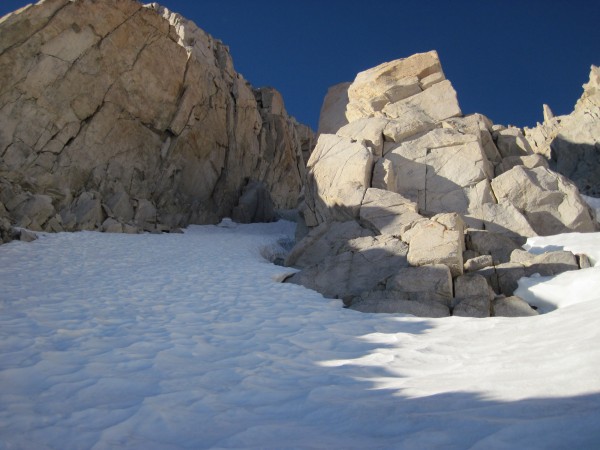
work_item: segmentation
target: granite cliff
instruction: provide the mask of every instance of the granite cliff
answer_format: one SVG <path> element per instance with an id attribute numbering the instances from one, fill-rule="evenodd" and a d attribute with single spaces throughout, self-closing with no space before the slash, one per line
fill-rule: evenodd
<path id="1" fill-rule="evenodd" d="M 235 70 L 227 47 L 181 16 L 154 3 L 145 6 L 133 0 L 47 0 L 26 7 L 0 19 L 0 216 L 5 240 L 10 238 L 9 226 L 48 231 L 98 230 L 109 231 L 166 231 L 192 223 L 215 223 L 225 216 L 231 216 L 244 189 L 249 183 L 277 209 L 295 207 L 306 174 L 302 153 L 311 147 L 312 131 L 287 115 L 281 95 L 272 88 L 255 89 Z M 242 216 L 261 220 L 250 211 Z"/>

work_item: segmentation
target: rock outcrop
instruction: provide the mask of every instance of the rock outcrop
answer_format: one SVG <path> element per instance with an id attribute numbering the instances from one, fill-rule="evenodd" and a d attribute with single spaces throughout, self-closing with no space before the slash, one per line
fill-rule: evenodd
<path id="1" fill-rule="evenodd" d="M 182 17 L 154 3 L 144 6 L 133 0 L 48 0 L 7 15 L 0 22 L 0 231 L 4 239 L 7 220 L 13 226 L 46 231 L 101 229 L 114 231 L 167 230 L 193 223 L 215 223 L 225 216 L 230 216 L 247 184 L 261 183 L 276 208 L 295 208 L 306 175 L 302 153 L 309 155 L 313 133 L 288 115 L 279 92 L 269 88 L 255 90 L 235 70 L 227 47 Z"/>
<path id="2" fill-rule="evenodd" d="M 306 224 L 314 229 L 298 244 L 287 264 L 303 269 L 287 280 L 318 290 L 326 296 L 341 298 L 348 307 L 365 312 L 395 312 L 436 317 L 448 315 L 487 317 L 497 312 L 502 315 L 534 315 L 534 311 L 512 296 L 519 278 L 537 273 L 547 275 L 579 268 L 577 258 L 569 252 L 555 252 L 539 257 L 525 256 L 517 252 L 526 237 L 573 231 L 595 231 L 598 225 L 574 184 L 565 177 L 549 169 L 547 161 L 535 152 L 523 132 L 517 128 L 497 126 L 481 114 L 463 115 L 451 83 L 445 77 L 436 51 L 386 63 L 358 74 L 353 83 L 337 85 L 329 91 L 322 109 L 320 134 L 316 147 L 309 160 L 304 202 L 301 208 Z"/>
<path id="3" fill-rule="evenodd" d="M 348 96 L 348 89 L 351 83 L 347 82 L 330 87 L 323 102 L 320 114 L 318 129 L 318 134 L 334 134 L 342 127 L 348 123 L 345 113 L 349 101 Z"/>
<path id="4" fill-rule="evenodd" d="M 524 130 L 526 139 L 533 151 L 545 156 L 550 162 L 550 167 L 561 174 L 574 181 L 581 193 L 594 197 L 600 197 L 600 68 L 592 66 L 590 72 L 589 82 L 583 85 L 584 92 L 576 104 L 572 113 L 564 116 L 554 116 L 547 105 L 544 105 L 544 122 L 533 128 Z"/>

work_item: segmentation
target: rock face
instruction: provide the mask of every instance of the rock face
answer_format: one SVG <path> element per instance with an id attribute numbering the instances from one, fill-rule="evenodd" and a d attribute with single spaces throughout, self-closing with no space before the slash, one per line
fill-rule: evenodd
<path id="1" fill-rule="evenodd" d="M 309 160 L 308 167 L 310 175 L 310 181 L 306 187 L 306 203 L 308 208 L 315 213 L 307 224 L 313 226 L 326 221 L 335 220 L 346 220 L 358 216 L 361 204 L 367 189 L 370 185 L 373 160 L 373 155 L 366 147 L 349 139 L 333 135 L 322 135 Z"/>
<path id="2" fill-rule="evenodd" d="M 363 292 L 360 296 L 353 298 L 350 307 L 355 310 L 363 312 L 403 313 L 419 316 L 442 317 L 449 316 L 452 297 L 452 279 L 448 267 L 441 265 L 432 265 L 419 267 L 406 267 L 398 269 L 395 274 L 385 280 L 384 288 Z"/>
<path id="3" fill-rule="evenodd" d="M 492 181 L 492 188 L 496 197 L 500 203 L 510 204 L 521 211 L 535 232 L 540 235 L 550 235 L 568 231 L 590 232 L 596 229 L 595 225 L 591 217 L 589 208 L 581 198 L 575 185 L 564 177 L 544 167 L 529 169 L 522 166 L 516 166 Z"/>
<path id="4" fill-rule="evenodd" d="M 348 102 L 348 89 L 351 83 L 340 83 L 340 84 L 333 86 L 329 89 L 322 105 L 318 127 L 318 134 L 335 134 L 335 132 L 348 123 L 345 113 Z"/>
<path id="5" fill-rule="evenodd" d="M 306 237 L 297 250 L 292 251 L 291 260 L 288 256 L 288 262 L 305 269 L 286 279 L 290 283 L 300 284 L 322 293 L 327 296 L 348 300 L 376 287 L 388 277 L 396 273 L 399 268 L 408 266 L 407 258 L 408 246 L 399 239 L 389 235 L 376 236 L 352 221 L 343 223 L 336 222 L 326 223 L 316 228 Z"/>
<path id="6" fill-rule="evenodd" d="M 525 129 L 525 137 L 533 150 L 549 159 L 551 168 L 575 182 L 581 193 L 594 197 L 600 197 L 600 67 L 591 66 L 589 82 L 583 85 L 584 91 L 582 97 L 578 100 L 572 113 L 565 116 L 553 116 L 548 106 L 544 104 L 544 122 L 531 129 Z"/>
<path id="7" fill-rule="evenodd" d="M 538 257 L 516 253 L 526 237 L 573 231 L 594 231 L 598 226 L 574 184 L 563 176 L 551 170 L 545 158 L 534 152 L 534 147 L 520 129 L 493 125 L 489 119 L 479 114 L 463 116 L 453 87 L 445 77 L 436 51 L 382 64 L 359 74 L 352 83 L 338 85 L 330 90 L 322 108 L 320 134 L 316 147 L 309 160 L 304 202 L 301 208 L 306 224 L 314 229 L 299 243 L 286 263 L 303 269 L 288 280 L 315 289 L 329 297 L 342 298 L 348 307 L 365 312 L 392 312 L 437 317 L 451 314 L 487 318 L 496 310 L 503 315 L 533 315 L 535 311 L 510 298 L 519 278 L 537 273 L 545 275 L 578 269 L 577 257 L 570 253 L 555 252 Z M 336 229 L 343 238 L 335 240 Z"/>
<path id="8" fill-rule="evenodd" d="M 164 230 L 193 223 L 212 223 L 230 215 L 247 183 L 262 183 L 275 208 L 295 208 L 306 173 L 302 152 L 309 154 L 313 134 L 287 115 L 280 93 L 270 88 L 255 90 L 234 70 L 228 48 L 182 17 L 154 4 L 143 6 L 135 0 L 88 1 L 48 0 L 6 16 L 0 24 L 0 200 L 4 208 L 0 216 L 14 225 L 46 231 L 100 229 L 108 218 L 111 230 L 127 229 Z"/>

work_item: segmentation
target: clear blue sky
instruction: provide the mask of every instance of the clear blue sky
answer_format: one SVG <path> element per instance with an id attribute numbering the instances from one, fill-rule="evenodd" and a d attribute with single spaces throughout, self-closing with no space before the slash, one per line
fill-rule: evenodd
<path id="1" fill-rule="evenodd" d="M 289 0 L 200 0 L 196 1 L 162 0 L 163 5 L 185 16 L 230 47 L 236 69 L 256 87 L 273 86 L 282 92 L 288 111 L 300 121 L 316 127 L 322 100 L 329 86 L 344 81 L 351 81 L 358 72 L 383 62 L 434 49 L 438 51 L 447 77 L 456 88 L 463 113 L 481 112 L 497 123 L 526 126 L 542 120 L 542 104 L 547 102 L 556 114 L 568 114 L 581 94 L 581 85 L 588 80 L 590 64 L 600 65 L 600 2 L 596 0 L 471 0 L 467 1 L 429 0 Z M 25 0 L 0 0 L 0 16 L 25 4 Z"/>

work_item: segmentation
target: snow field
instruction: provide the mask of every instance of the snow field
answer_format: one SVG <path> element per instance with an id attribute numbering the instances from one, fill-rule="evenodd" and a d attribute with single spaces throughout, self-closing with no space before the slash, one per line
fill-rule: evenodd
<path id="1" fill-rule="evenodd" d="M 557 310 L 534 318 L 468 318 L 422 319 L 409 316 L 363 314 L 341 308 L 341 301 L 327 299 L 300 286 L 275 282 L 292 269 L 272 265 L 260 255 L 276 253 L 278 240 L 293 237 L 294 224 L 282 223 L 229 226 L 192 226 L 182 235 L 116 235 L 87 232 L 45 235 L 31 244 L 15 242 L 0 247 L 0 449 L 215 448 L 492 448 L 597 448 L 600 442 L 600 349 L 599 345 L 600 289 L 589 289 L 600 276 L 600 267 L 591 268 L 584 283 L 574 275 L 560 285 L 571 306 L 547 300 Z M 546 292 L 521 285 L 532 302 L 544 299 Z M 586 235 L 588 253 L 599 252 L 598 234 Z M 564 245 L 568 236 L 556 242 L 540 240 L 530 244 L 535 247 Z"/>

